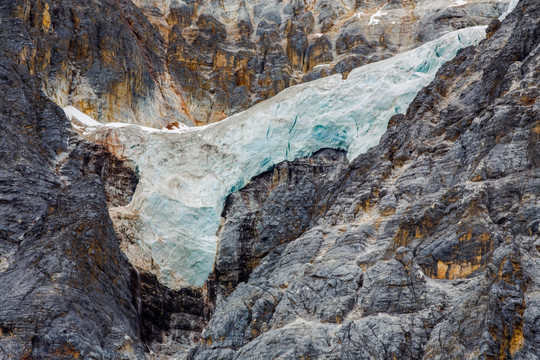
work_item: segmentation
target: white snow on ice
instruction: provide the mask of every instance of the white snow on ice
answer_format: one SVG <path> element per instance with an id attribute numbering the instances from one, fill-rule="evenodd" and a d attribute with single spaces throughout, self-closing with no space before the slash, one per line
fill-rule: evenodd
<path id="1" fill-rule="evenodd" d="M 467 1 L 463 0 L 457 0 L 454 4 L 449 7 L 457 7 L 462 5 L 466 5 L 467 3 Z"/>
<path id="2" fill-rule="evenodd" d="M 63 109 L 65 113 L 67 118 L 74 124 L 80 127 L 87 128 L 98 127 L 103 125 L 103 124 L 95 120 L 89 116 L 83 113 L 74 107 L 72 106 L 68 106 Z"/>
<path id="3" fill-rule="evenodd" d="M 520 0 L 511 0 L 508 7 L 507 11 L 504 12 L 499 18 L 500 21 L 502 22 L 515 8 L 518 5 L 519 1 Z"/>

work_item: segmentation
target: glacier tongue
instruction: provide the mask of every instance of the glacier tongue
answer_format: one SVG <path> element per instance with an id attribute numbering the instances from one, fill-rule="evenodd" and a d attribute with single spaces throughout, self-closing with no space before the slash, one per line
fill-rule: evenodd
<path id="1" fill-rule="evenodd" d="M 203 127 L 174 130 L 159 130 L 124 124 L 111 124 L 85 127 L 86 121 L 77 121 L 77 126 L 87 138 L 106 145 L 113 153 L 132 162 L 139 171 L 140 181 L 131 203 L 122 209 L 123 216 L 130 221 L 137 218 L 138 230 L 133 235 L 143 253 L 147 251 L 158 266 L 157 274 L 164 283 L 173 288 L 183 285 L 202 285 L 212 269 L 217 243 L 216 233 L 220 225 L 220 217 L 226 196 L 244 186 L 250 179 L 282 161 L 308 156 L 322 148 L 346 149 L 351 160 L 378 143 L 392 115 L 404 112 L 419 90 L 430 83 L 441 65 L 454 57 L 459 49 L 476 43 L 485 37 L 485 27 L 474 27 L 453 32 L 413 50 L 384 61 L 367 65 L 353 70 L 346 81 L 337 75 L 288 88 L 276 96 L 226 120 Z M 80 118 L 71 107 L 68 111 L 71 118 Z M 129 254 L 133 263 L 140 264 L 140 260 Z"/>

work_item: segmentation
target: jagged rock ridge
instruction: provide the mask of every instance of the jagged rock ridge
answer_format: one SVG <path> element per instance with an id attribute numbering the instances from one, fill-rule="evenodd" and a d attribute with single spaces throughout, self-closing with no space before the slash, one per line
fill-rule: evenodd
<path id="1" fill-rule="evenodd" d="M 473 25 L 486 25 L 506 8 L 507 0 L 471 0 L 449 5 L 447 1 L 334 1 L 273 1 L 143 0 L 100 0 L 84 1 L 18 0 L 1 4 L 6 17 L 15 17 L 30 29 L 26 38 L 17 38 L 18 62 L 29 68 L 30 73 L 39 76 L 46 94 L 62 107 L 71 105 L 102 122 L 125 122 L 160 127 L 177 123 L 202 124 L 217 121 L 251 106 L 294 84 L 334 73 L 346 74 L 356 67 L 408 50 L 450 31 Z"/>

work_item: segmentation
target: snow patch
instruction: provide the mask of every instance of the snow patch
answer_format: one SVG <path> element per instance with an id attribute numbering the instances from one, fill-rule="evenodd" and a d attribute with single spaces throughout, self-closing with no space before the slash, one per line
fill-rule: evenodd
<path id="1" fill-rule="evenodd" d="M 328 67 L 332 65 L 329 64 L 319 64 L 312 68 L 312 70 L 324 67 Z"/>
<path id="2" fill-rule="evenodd" d="M 467 1 L 463 0 L 457 0 L 454 4 L 449 7 L 457 7 L 462 5 L 466 5 L 467 3 Z"/>
<path id="3" fill-rule="evenodd" d="M 130 124 L 126 123 L 106 123 L 108 124 L 104 124 L 108 127 L 117 128 L 132 127 L 136 127 L 141 130 L 150 133 L 161 132 L 170 131 L 165 129 L 160 130 L 155 128 L 148 127 L 137 125 Z"/>
<path id="4" fill-rule="evenodd" d="M 74 107 L 72 106 L 68 106 L 63 109 L 69 121 L 78 126 L 86 128 L 91 127 L 91 128 L 96 127 L 102 126 L 102 123 L 95 120 L 89 116 L 83 113 Z"/>
<path id="5" fill-rule="evenodd" d="M 380 17 L 387 15 L 388 13 L 382 11 L 388 4 L 388 2 L 387 2 L 374 14 L 370 17 L 370 22 L 369 20 L 368 26 L 375 25 L 379 23 L 381 20 L 377 18 Z"/>
<path id="6" fill-rule="evenodd" d="M 501 22 L 515 9 L 518 4 L 520 0 L 511 0 L 509 4 L 508 8 L 499 18 L 499 19 Z"/>

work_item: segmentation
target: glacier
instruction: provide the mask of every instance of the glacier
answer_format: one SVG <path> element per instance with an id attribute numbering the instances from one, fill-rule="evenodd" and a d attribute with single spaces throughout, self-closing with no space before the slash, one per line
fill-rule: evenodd
<path id="1" fill-rule="evenodd" d="M 346 150 L 350 161 L 377 144 L 386 130 L 390 117 L 399 113 L 404 113 L 418 92 L 432 81 L 441 65 L 454 57 L 459 49 L 475 44 L 485 37 L 485 26 L 456 30 L 422 46 L 389 59 L 354 69 L 345 80 L 336 75 L 291 87 L 245 111 L 213 124 L 202 127 L 173 129 L 154 129 L 122 123 L 102 124 L 91 121 L 73 107 L 66 108 L 66 114 L 76 129 L 88 139 L 105 145 L 116 155 L 131 162 L 138 172 L 140 181 L 131 202 L 120 210 L 125 217 L 138 219 L 138 228 L 135 240 L 143 251 L 149 253 L 158 267 L 157 274 L 161 281 L 172 288 L 185 285 L 202 286 L 212 269 L 218 240 L 216 234 L 221 223 L 221 215 L 227 195 L 243 187 L 253 177 L 267 170 L 279 162 L 309 156 L 323 147 Z"/>

